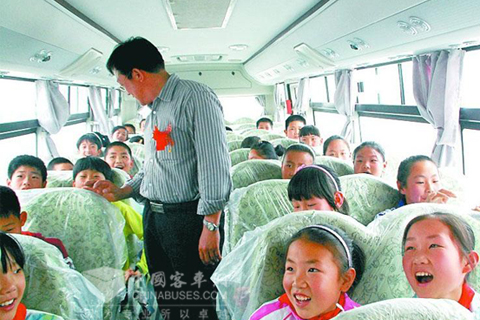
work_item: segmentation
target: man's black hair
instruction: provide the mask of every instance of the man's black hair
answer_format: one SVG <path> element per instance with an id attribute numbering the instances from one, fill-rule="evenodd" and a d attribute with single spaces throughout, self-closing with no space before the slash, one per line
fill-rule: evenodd
<path id="1" fill-rule="evenodd" d="M 21 209 L 20 204 L 18 198 L 15 193 L 11 188 L 4 186 L 0 186 L 0 218 L 7 218 L 13 215 L 18 218 L 20 218 Z"/>
<path id="2" fill-rule="evenodd" d="M 164 60 L 158 49 L 149 41 L 141 37 L 133 37 L 117 45 L 108 59 L 106 66 L 108 70 L 112 75 L 116 69 L 120 74 L 125 75 L 128 79 L 132 79 L 132 70 L 136 68 L 147 72 L 154 73 L 164 69 Z"/>
<path id="3" fill-rule="evenodd" d="M 57 157 L 55 158 L 54 158 L 48 163 L 47 168 L 49 170 L 54 170 L 55 165 L 60 164 L 65 164 L 63 163 L 71 164 L 73 167 L 73 163 L 68 159 L 63 157 Z"/>
<path id="4" fill-rule="evenodd" d="M 101 173 L 105 176 L 106 180 L 113 181 L 113 176 L 111 167 L 102 159 L 95 157 L 91 157 L 90 156 L 77 160 L 73 169 L 73 181 L 76 177 L 81 171 L 88 170 L 93 170 L 97 171 Z"/>
<path id="5" fill-rule="evenodd" d="M 287 130 L 290 123 L 294 121 L 298 121 L 303 122 L 304 125 L 306 125 L 306 121 L 304 117 L 300 115 L 290 115 L 285 121 L 285 130 Z"/>
<path id="6" fill-rule="evenodd" d="M 47 178 L 47 169 L 44 163 L 40 158 L 30 155 L 20 155 L 11 160 L 8 167 L 8 178 L 11 179 L 14 173 L 18 168 L 22 166 L 26 166 L 34 168 L 40 171 L 42 178 L 42 182 L 46 182 Z"/>

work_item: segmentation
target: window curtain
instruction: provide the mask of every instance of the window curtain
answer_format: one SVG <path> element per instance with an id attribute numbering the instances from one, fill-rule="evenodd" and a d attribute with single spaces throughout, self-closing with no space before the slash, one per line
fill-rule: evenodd
<path id="1" fill-rule="evenodd" d="M 262 115 L 265 115 L 266 113 L 266 96 L 264 95 L 258 95 L 260 96 L 256 96 L 255 98 L 259 105 L 263 108 Z"/>
<path id="2" fill-rule="evenodd" d="M 297 98 L 293 107 L 294 112 L 292 113 L 297 114 L 304 116 L 306 116 L 308 109 L 310 106 L 310 80 L 307 76 L 306 78 L 302 78 L 299 83 L 297 91 Z"/>
<path id="3" fill-rule="evenodd" d="M 285 106 L 282 102 L 282 96 L 283 98 L 282 90 L 284 93 L 284 85 L 282 84 L 276 84 L 274 87 L 274 102 L 275 106 L 274 121 L 277 122 L 283 122 L 285 117 Z"/>
<path id="4" fill-rule="evenodd" d="M 58 84 L 51 81 L 37 80 L 36 83 L 36 104 L 37 116 L 40 126 L 44 129 L 46 133 L 41 135 L 40 136 L 44 143 L 45 143 L 48 154 L 48 160 L 59 156 L 55 143 L 51 137 L 51 134 L 57 134 L 66 123 L 70 115 L 70 111 L 68 102 L 59 90 Z"/>
<path id="5" fill-rule="evenodd" d="M 114 116 L 114 112 L 115 102 L 118 101 L 118 91 L 114 89 L 108 89 L 108 97 L 107 114 L 109 119 L 112 119 Z"/>
<path id="6" fill-rule="evenodd" d="M 334 97 L 334 101 L 335 107 L 339 114 L 346 116 L 346 121 L 344 125 L 340 134 L 342 136 L 346 139 L 353 143 L 355 139 L 354 120 L 355 96 L 353 88 L 353 83 L 352 70 L 339 70 L 335 72 L 335 77 L 336 89 Z"/>
<path id="7" fill-rule="evenodd" d="M 437 131 L 437 137 L 432 154 L 432 159 L 436 162 L 439 167 L 451 167 L 455 165 L 455 146 L 459 132 L 459 114 L 460 108 L 459 101 L 463 62 L 465 51 L 461 50 L 444 51 L 446 50 L 413 57 L 413 91 L 419 112 Z"/>
<path id="8" fill-rule="evenodd" d="M 107 114 L 101 94 L 100 88 L 91 86 L 89 88 L 89 98 L 91 109 L 92 109 L 95 121 L 98 123 L 98 131 L 103 134 L 109 136 L 113 127 L 113 126 Z"/>

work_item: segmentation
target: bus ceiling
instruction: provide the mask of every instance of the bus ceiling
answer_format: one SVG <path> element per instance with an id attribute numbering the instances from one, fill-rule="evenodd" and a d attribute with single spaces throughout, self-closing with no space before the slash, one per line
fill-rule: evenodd
<path id="1" fill-rule="evenodd" d="M 0 15 L 0 74 L 21 75 L 110 86 L 116 86 L 115 82 L 105 68 L 106 59 L 116 44 L 133 36 L 142 36 L 154 42 L 166 60 L 167 70 L 211 85 L 217 89 L 248 91 L 263 91 L 262 87 L 292 79 L 332 72 L 336 69 L 351 68 L 401 59 L 415 54 L 474 45 L 480 40 L 480 0 L 372 0 L 366 1 L 344 0 L 146 0 L 139 2 L 120 0 L 87 1 L 79 0 L 3 0 Z"/>

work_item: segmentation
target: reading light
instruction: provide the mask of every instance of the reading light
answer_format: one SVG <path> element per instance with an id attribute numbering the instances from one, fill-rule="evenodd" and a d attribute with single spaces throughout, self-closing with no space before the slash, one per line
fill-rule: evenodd
<path id="1" fill-rule="evenodd" d="M 248 47 L 248 45 L 244 44 L 233 44 L 235 45 L 231 45 L 230 44 L 229 49 L 236 51 L 242 51 L 247 49 Z"/>
<path id="2" fill-rule="evenodd" d="M 38 52 L 33 56 L 30 59 L 31 62 L 43 63 L 48 62 L 50 61 L 52 56 L 52 51 L 42 50 Z"/>
<path id="3" fill-rule="evenodd" d="M 158 46 L 157 49 L 158 49 L 160 53 L 164 53 L 169 51 L 170 49 L 169 47 L 163 46 Z"/>
<path id="4" fill-rule="evenodd" d="M 308 62 L 317 67 L 324 69 L 329 67 L 333 67 L 335 66 L 334 62 L 330 59 L 324 56 L 316 50 L 304 43 L 302 43 L 294 47 L 294 51 L 302 58 L 304 63 L 307 62 L 308 67 Z M 300 62 L 300 65 L 305 66 L 304 64 Z"/>
<path id="5" fill-rule="evenodd" d="M 430 25 L 425 21 L 417 17 L 413 17 L 413 16 L 409 19 L 411 26 L 420 32 L 429 32 L 431 29 Z"/>
<path id="6" fill-rule="evenodd" d="M 403 21 L 398 21 L 397 24 L 398 27 L 404 32 L 411 35 L 415 35 L 418 33 L 417 30 L 408 23 Z"/>
<path id="7" fill-rule="evenodd" d="M 339 57 L 339 54 L 337 53 L 333 50 L 329 48 L 327 48 L 321 51 L 321 53 L 325 56 L 331 58 L 331 59 Z"/>

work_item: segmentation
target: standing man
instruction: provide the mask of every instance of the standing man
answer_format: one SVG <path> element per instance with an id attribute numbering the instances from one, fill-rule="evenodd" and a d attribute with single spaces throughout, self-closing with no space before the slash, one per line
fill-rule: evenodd
<path id="1" fill-rule="evenodd" d="M 220 223 L 222 211 L 228 200 L 232 185 L 229 172 L 230 164 L 221 104 L 213 91 L 203 84 L 179 79 L 176 75 L 167 73 L 164 67 L 164 60 L 156 47 L 146 39 L 136 37 L 119 44 L 112 53 L 107 63 L 108 70 L 115 75 L 117 82 L 143 105 L 149 105 L 152 111 L 145 122 L 145 160 L 143 169 L 120 189 L 107 181 L 96 182 L 94 190 L 112 202 L 134 196 L 140 196 L 146 199 L 144 215 L 144 242 L 149 270 L 164 319 L 202 318 L 216 319 L 214 301 L 216 296 L 210 277 L 221 258 L 220 249 L 222 227 Z"/>

